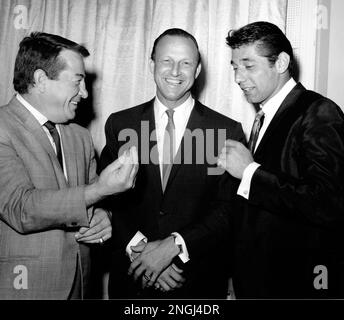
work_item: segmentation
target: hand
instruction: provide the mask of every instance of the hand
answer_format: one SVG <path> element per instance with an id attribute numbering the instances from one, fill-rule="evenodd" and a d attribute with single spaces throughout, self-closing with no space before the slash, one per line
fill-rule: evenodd
<path id="1" fill-rule="evenodd" d="M 107 166 L 102 172 L 96 182 L 89 185 L 85 186 L 84 193 L 86 207 L 88 207 L 110 195 L 119 193 L 134 187 L 135 180 L 136 174 L 138 170 L 138 157 L 136 147 L 131 147 L 130 149 L 125 151 L 118 159 Z"/>
<path id="2" fill-rule="evenodd" d="M 166 267 L 170 265 L 173 259 L 179 252 L 179 248 L 175 245 L 173 235 L 162 240 L 159 240 L 142 245 L 132 247 L 133 251 L 137 252 L 141 251 L 138 257 L 132 262 L 128 271 L 128 276 L 133 274 L 135 282 L 140 276 L 150 277 L 146 281 L 145 286 L 152 286 L 160 274 Z"/>
<path id="3" fill-rule="evenodd" d="M 138 156 L 137 151 L 135 145 L 128 150 L 125 151 L 118 159 L 107 166 L 101 173 L 97 182 L 97 187 L 98 191 L 104 196 L 110 195 L 122 192 L 134 186 L 135 179 L 138 168 Z"/>
<path id="4" fill-rule="evenodd" d="M 155 289 L 159 289 L 164 292 L 170 291 L 181 287 L 185 281 L 185 278 L 180 274 L 184 271 L 180 269 L 173 263 L 163 271 L 160 275 L 156 281 L 154 285 Z"/>
<path id="5" fill-rule="evenodd" d="M 223 148 L 221 153 L 217 161 L 218 166 L 224 169 L 235 178 L 242 179 L 243 173 L 246 168 L 250 163 L 255 162 L 249 150 L 241 143 L 237 141 L 231 140 L 227 140 L 225 143 L 225 147 Z"/>
<path id="6" fill-rule="evenodd" d="M 95 208 L 93 216 L 90 222 L 90 227 L 86 228 L 87 227 L 81 227 L 79 231 L 75 235 L 76 241 L 91 244 L 100 243 L 100 239 L 104 239 L 102 240 L 105 241 L 111 238 L 112 234 L 112 228 L 110 219 L 108 213 L 104 210 L 99 208 Z"/>
<path id="7" fill-rule="evenodd" d="M 147 243 L 145 241 L 141 240 L 136 246 L 132 246 L 131 249 L 132 250 L 131 257 L 131 261 L 135 260 L 143 250 L 145 247 Z"/>

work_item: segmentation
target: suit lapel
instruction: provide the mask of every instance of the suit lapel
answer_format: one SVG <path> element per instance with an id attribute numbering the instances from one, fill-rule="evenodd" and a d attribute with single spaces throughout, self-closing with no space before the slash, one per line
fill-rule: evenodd
<path id="1" fill-rule="evenodd" d="M 59 185 L 66 186 L 66 180 L 64 176 L 63 172 L 56 156 L 56 154 L 46 134 L 41 126 L 34 116 L 14 97 L 10 102 L 11 106 L 9 109 L 23 124 L 33 135 L 40 145 L 44 148 L 48 155 L 54 165 L 54 170 L 56 174 L 59 181 Z"/>
<path id="2" fill-rule="evenodd" d="M 284 100 L 273 118 L 266 131 L 262 139 L 255 152 L 255 155 L 258 155 L 263 152 L 264 148 L 269 145 L 269 141 L 271 137 L 277 136 L 280 128 L 281 123 L 282 123 L 286 116 L 288 116 L 290 110 L 299 106 L 296 102 L 300 97 L 306 90 L 299 82 L 291 91 Z"/>
<path id="3" fill-rule="evenodd" d="M 78 185 L 78 168 L 76 154 L 76 144 L 70 126 L 60 125 L 61 138 L 65 160 L 66 171 L 68 179 L 68 185 L 73 187 Z"/>
<path id="4" fill-rule="evenodd" d="M 192 155 L 195 155 L 196 150 L 193 150 L 193 147 L 189 149 L 186 145 L 187 151 L 184 147 L 185 133 L 182 139 L 174 160 L 174 164 L 169 167 L 169 175 L 164 190 L 165 191 L 174 179 L 181 166 L 184 162 L 184 156 L 186 152 L 192 152 Z M 195 104 L 193 109 L 190 115 L 186 128 L 189 132 L 193 132 L 196 128 L 197 129 L 203 128 L 203 109 L 199 102 L 195 100 Z"/>
<path id="5" fill-rule="evenodd" d="M 153 177 L 153 180 L 156 185 L 157 190 L 162 190 L 162 186 L 160 173 L 159 158 L 156 133 L 154 111 L 154 99 L 147 103 L 143 109 L 141 120 L 142 121 L 148 122 L 149 126 L 149 146 L 148 163 L 146 166 L 147 174 Z M 141 132 L 140 136 L 141 140 L 148 138 L 142 137 L 141 126 L 140 122 L 139 127 L 137 132 Z M 141 148 L 145 148 L 146 141 L 139 143 Z M 142 150 L 138 152 L 141 156 Z"/>

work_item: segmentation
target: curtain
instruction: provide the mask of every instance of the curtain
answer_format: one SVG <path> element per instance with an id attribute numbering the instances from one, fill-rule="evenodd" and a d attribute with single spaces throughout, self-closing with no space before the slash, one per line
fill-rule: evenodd
<path id="1" fill-rule="evenodd" d="M 154 39 L 167 28 L 176 27 L 182 28 L 193 34 L 199 43 L 202 59 L 202 71 L 194 90 L 196 97 L 207 106 L 242 123 L 246 135 L 250 130 L 254 113 L 253 107 L 246 102 L 240 89 L 235 83 L 230 65 L 231 51 L 225 42 L 228 31 L 258 20 L 269 21 L 276 24 L 284 31 L 286 30 L 288 0 L 96 0 L 0 0 L 0 105 L 6 104 L 14 93 L 12 83 L 14 62 L 19 43 L 23 37 L 34 31 L 41 31 L 61 35 L 86 46 L 92 55 L 86 59 L 87 81 L 89 96 L 86 102 L 79 106 L 77 121 L 90 129 L 95 145 L 96 150 L 99 154 L 105 143 L 104 125 L 107 118 L 111 113 L 134 106 L 150 99 L 155 95 L 155 85 L 149 69 L 149 58 Z"/>

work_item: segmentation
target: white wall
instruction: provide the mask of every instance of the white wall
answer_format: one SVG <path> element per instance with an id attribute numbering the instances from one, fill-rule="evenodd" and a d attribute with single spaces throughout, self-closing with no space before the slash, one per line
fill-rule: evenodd
<path id="1" fill-rule="evenodd" d="M 318 30 L 316 76 L 315 90 L 334 101 L 344 110 L 344 25 L 344 21 L 343 17 L 344 9 L 344 0 L 319 0 L 320 9 L 318 12 Z"/>
<path id="2" fill-rule="evenodd" d="M 329 55 L 328 72 L 327 95 L 330 99 L 334 100 L 344 111 L 344 21 L 343 17 L 344 11 L 344 0 L 331 0 L 331 11 L 329 25 L 330 29 L 329 40 Z"/>

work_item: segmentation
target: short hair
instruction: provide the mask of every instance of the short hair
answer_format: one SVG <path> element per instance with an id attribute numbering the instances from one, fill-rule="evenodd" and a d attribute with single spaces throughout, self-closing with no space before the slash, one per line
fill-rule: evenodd
<path id="1" fill-rule="evenodd" d="M 34 32 L 22 40 L 19 45 L 19 50 L 15 62 L 13 84 L 16 91 L 21 94 L 28 92 L 29 87 L 34 84 L 34 72 L 38 69 L 45 71 L 49 79 L 56 79 L 61 71 L 66 67 L 66 63 L 58 56 L 63 49 L 71 50 L 79 54 L 83 57 L 89 56 L 89 52 L 85 47 L 65 38 L 57 35 L 39 32 Z"/>
<path id="2" fill-rule="evenodd" d="M 198 44 L 194 36 L 182 29 L 178 28 L 172 28 L 166 30 L 155 39 L 152 50 L 151 55 L 151 59 L 153 60 L 155 59 L 155 55 L 156 47 L 158 43 L 163 37 L 168 36 L 180 36 L 182 37 L 191 39 L 195 45 L 197 50 L 198 58 L 198 65 L 201 61 L 201 55 L 200 53 Z"/>
<path id="3" fill-rule="evenodd" d="M 260 54 L 268 59 L 271 64 L 275 63 L 280 53 L 283 52 L 287 53 L 290 57 L 290 62 L 288 68 L 290 75 L 293 75 L 294 63 L 294 56 L 292 47 L 290 42 L 282 31 L 275 25 L 271 23 L 263 21 L 259 21 L 244 26 L 236 30 L 230 30 L 226 39 L 227 44 L 233 49 L 236 49 L 242 46 L 256 43 Z"/>

